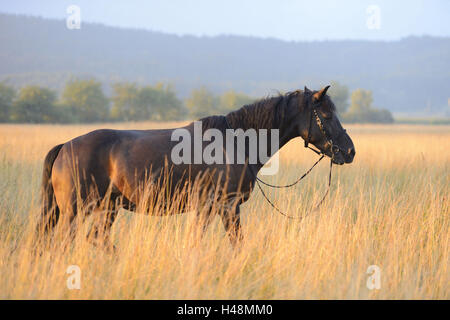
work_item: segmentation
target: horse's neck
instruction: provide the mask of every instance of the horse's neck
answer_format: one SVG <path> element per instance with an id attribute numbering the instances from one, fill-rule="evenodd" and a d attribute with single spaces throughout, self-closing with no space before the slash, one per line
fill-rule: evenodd
<path id="1" fill-rule="evenodd" d="M 271 157 L 288 142 L 292 139 L 299 136 L 299 133 L 294 124 L 290 121 L 289 117 L 292 116 L 289 112 L 289 105 L 290 100 L 283 96 L 268 99 L 265 105 L 261 103 L 250 106 L 244 107 L 238 110 L 229 113 L 226 117 L 233 130 L 240 129 L 247 130 L 252 129 L 256 130 L 258 141 L 258 153 L 259 149 L 261 136 L 259 131 L 263 129 L 267 130 L 267 140 L 271 137 L 271 130 L 278 130 L 278 137 L 279 139 L 278 148 L 272 149 L 268 140 L 266 145 L 269 151 L 267 155 Z M 298 99 L 303 99 L 303 94 L 299 93 L 295 98 L 296 100 L 292 103 L 298 103 Z M 256 165 L 256 169 L 259 170 L 266 162 Z"/>

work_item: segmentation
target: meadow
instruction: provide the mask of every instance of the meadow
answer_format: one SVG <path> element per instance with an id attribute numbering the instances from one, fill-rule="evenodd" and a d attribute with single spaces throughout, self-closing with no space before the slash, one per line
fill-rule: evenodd
<path id="1" fill-rule="evenodd" d="M 124 124 L 78 125 L 0 125 L 0 299 L 402 299 L 450 299 L 449 247 L 450 126 L 394 125 L 345 125 L 355 144 L 356 154 L 353 164 L 333 167 L 333 177 L 330 195 L 319 209 L 300 220 L 286 219 L 271 208 L 257 189 L 241 208 L 244 240 L 240 250 L 232 249 L 219 218 L 215 219 L 203 238 L 198 237 L 192 213 L 166 217 L 135 214 L 122 210 L 112 230 L 112 240 L 117 247 L 117 254 L 113 255 L 93 246 L 81 234 L 70 248 L 62 249 L 58 245 L 64 234 L 55 235 L 52 248 L 41 255 L 33 254 L 33 234 L 39 210 L 39 190 L 44 155 L 55 145 L 97 128 L 136 128 L 177 127 L 180 123 L 128 123 Z M 264 190 L 281 209 L 295 215 L 305 214 L 326 191 L 328 161 L 324 161 L 299 185 L 288 190 Z M 266 181 L 280 184 L 292 182 L 314 163 L 318 156 L 303 148 L 303 140 L 295 139 L 280 151 L 280 172 L 272 177 L 263 177 Z M 69 289 L 67 267 L 77 265 L 81 271 L 81 289 Z M 367 285 L 368 268 L 374 264 L 380 271 L 380 288 L 370 290 Z"/>

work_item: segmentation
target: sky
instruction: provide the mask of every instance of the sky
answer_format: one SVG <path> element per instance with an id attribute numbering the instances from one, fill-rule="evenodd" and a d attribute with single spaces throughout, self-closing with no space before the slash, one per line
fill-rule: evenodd
<path id="1" fill-rule="evenodd" d="M 66 19 L 69 15 L 66 11 L 68 6 L 77 5 L 81 12 L 81 27 L 84 22 L 94 22 L 112 26 L 139 28 L 181 35 L 213 36 L 226 34 L 276 38 L 291 41 L 336 40 L 351 39 L 382 40 L 395 40 L 410 36 L 419 36 L 426 35 L 450 37 L 450 0 L 444 0 L 394 0 L 311 0 L 307 1 L 281 0 L 224 0 L 220 1 L 210 0 L 113 0 L 0 0 L 0 12 L 38 16 L 49 18 Z"/>

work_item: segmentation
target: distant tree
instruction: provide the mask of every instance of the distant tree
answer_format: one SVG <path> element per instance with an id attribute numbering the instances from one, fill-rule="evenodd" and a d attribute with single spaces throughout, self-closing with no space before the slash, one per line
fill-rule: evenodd
<path id="1" fill-rule="evenodd" d="M 393 123 L 394 119 L 390 111 L 386 109 L 381 109 L 373 108 L 369 110 L 368 122 L 375 123 Z"/>
<path id="2" fill-rule="evenodd" d="M 62 102 L 56 102 L 54 105 L 54 122 L 63 123 L 75 123 L 80 121 L 78 116 L 76 115 L 71 107 L 61 103 Z"/>
<path id="3" fill-rule="evenodd" d="M 186 111 L 181 100 L 177 98 L 174 88 L 170 85 L 164 85 L 160 83 L 156 86 L 159 91 L 159 99 L 157 107 L 157 112 L 159 113 L 158 118 L 161 120 L 177 120 L 181 119 L 186 115 Z"/>
<path id="4" fill-rule="evenodd" d="M 101 87 L 101 83 L 91 79 L 92 80 L 72 80 L 67 83 L 62 95 L 62 103 L 71 110 L 78 121 L 85 122 L 90 122 L 106 120 L 108 116 L 108 111 L 109 101 L 104 94 Z"/>
<path id="5" fill-rule="evenodd" d="M 182 103 L 176 96 L 175 92 L 170 85 L 165 85 L 162 83 L 157 83 L 155 87 L 147 86 L 142 88 L 139 93 L 139 104 L 141 107 L 146 109 L 148 114 L 147 119 L 159 121 L 162 120 L 178 120 L 184 113 Z"/>
<path id="6" fill-rule="evenodd" d="M 209 90 L 204 87 L 200 87 L 202 88 L 192 90 L 192 91 L 188 99 L 186 99 L 186 105 L 189 111 L 189 116 L 193 118 L 199 118 L 207 116 L 212 114 L 218 110 L 218 106 L 219 102 L 217 98 Z"/>
<path id="7" fill-rule="evenodd" d="M 372 94 L 371 90 L 357 89 L 356 90 L 352 92 L 351 99 L 351 104 L 349 110 L 351 113 L 367 111 L 371 108 L 373 100 Z"/>
<path id="8" fill-rule="evenodd" d="M 50 122 L 54 121 L 56 116 L 54 106 L 56 98 L 56 93 L 49 89 L 36 86 L 28 86 L 21 89 L 18 97 L 14 102 L 11 109 L 11 120 L 15 122 L 24 122 L 33 123 Z"/>
<path id="9" fill-rule="evenodd" d="M 363 122 L 380 123 L 390 123 L 394 122 L 393 116 L 388 110 L 384 109 L 377 109 L 372 106 L 373 99 L 371 90 L 356 89 L 351 96 L 351 104 L 348 112 L 347 112 L 342 115 L 342 120 L 349 122 L 358 122 L 365 123 Z"/>
<path id="10" fill-rule="evenodd" d="M 113 94 L 111 100 L 112 100 L 111 117 L 114 120 L 121 121 L 138 120 L 142 118 L 148 116 L 142 114 L 142 110 L 139 110 L 138 100 L 139 94 L 139 90 L 135 83 L 117 83 L 112 86 L 113 88 Z"/>
<path id="11" fill-rule="evenodd" d="M 15 89 L 1 82 L 0 83 L 0 122 L 6 122 L 10 121 L 10 114 L 14 98 L 15 98 L 16 94 L 16 93 Z"/>
<path id="12" fill-rule="evenodd" d="M 113 85 L 113 95 L 112 99 L 113 103 L 111 114 L 112 119 L 125 121 L 130 120 L 138 121 L 141 120 L 176 120 L 181 118 L 184 114 L 182 103 L 176 96 L 175 92 L 171 86 L 159 83 L 155 86 L 146 86 L 139 89 L 135 84 L 125 83 L 121 83 Z"/>
<path id="13" fill-rule="evenodd" d="M 349 91 L 347 86 L 343 85 L 342 86 L 339 82 L 333 81 L 329 90 L 328 89 L 328 93 L 330 96 L 335 105 L 337 110 L 340 115 L 344 114 L 348 109 L 349 105 L 348 101 L 349 99 Z"/>
<path id="14" fill-rule="evenodd" d="M 160 99 L 158 90 L 151 86 L 145 86 L 139 90 L 138 101 L 138 107 L 142 114 L 142 119 L 149 120 L 158 120 L 160 112 L 161 112 L 159 102 Z"/>
<path id="15" fill-rule="evenodd" d="M 252 103 L 255 99 L 252 98 L 244 94 L 240 93 L 236 93 L 235 91 L 231 90 L 226 92 L 219 98 L 219 112 L 224 114 L 248 104 Z"/>

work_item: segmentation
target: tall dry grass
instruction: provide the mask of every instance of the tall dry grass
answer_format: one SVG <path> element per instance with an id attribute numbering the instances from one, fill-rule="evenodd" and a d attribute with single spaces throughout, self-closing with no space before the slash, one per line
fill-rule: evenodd
<path id="1" fill-rule="evenodd" d="M 91 245 L 83 236 L 87 231 L 88 223 L 84 224 L 73 245 L 64 250 L 60 244 L 65 238 L 64 232 L 56 233 L 51 249 L 40 255 L 33 254 L 33 233 L 39 206 L 39 189 L 43 157 L 52 146 L 94 129 L 99 126 L 0 125 L 0 298 L 125 299 L 204 299 L 208 298 L 235 299 L 388 299 L 449 298 L 449 220 L 450 126 L 392 126 L 358 125 L 348 126 L 348 131 L 355 143 L 356 156 L 353 164 L 334 168 L 331 195 L 320 209 L 301 221 L 289 220 L 276 213 L 265 201 L 259 191 L 254 191 L 249 201 L 242 206 L 243 231 L 245 239 L 239 251 L 232 248 L 217 217 L 202 240 L 198 235 L 193 214 L 164 217 L 149 216 L 122 211 L 112 229 L 112 240 L 119 250 L 115 256 Z M 269 196 L 284 210 L 292 214 L 304 214 L 325 191 L 328 164 L 322 163 L 299 187 L 286 190 L 266 190 Z M 303 149 L 301 140 L 290 142 L 281 152 L 281 166 L 279 174 L 265 180 L 280 183 L 292 182 L 315 161 L 316 155 Z M 69 275 L 65 272 L 70 264 L 81 268 L 81 290 L 68 290 L 66 283 Z M 370 264 L 381 267 L 381 289 L 369 290 L 366 284 Z M 178 124 L 115 124 L 109 127 L 130 128 L 169 127 Z"/>

